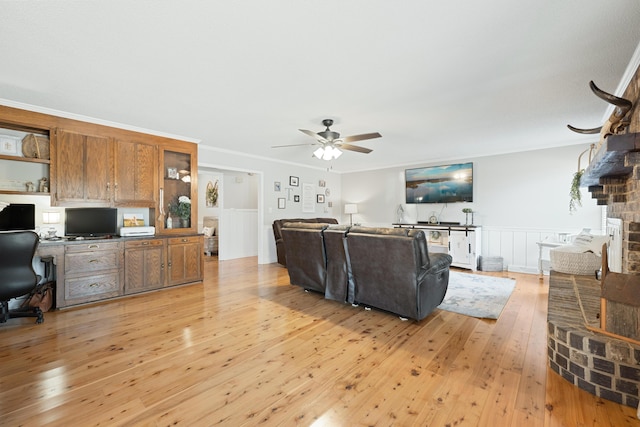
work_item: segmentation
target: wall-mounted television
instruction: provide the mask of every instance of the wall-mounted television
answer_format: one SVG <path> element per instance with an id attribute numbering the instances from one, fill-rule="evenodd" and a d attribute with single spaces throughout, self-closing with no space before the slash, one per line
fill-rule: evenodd
<path id="1" fill-rule="evenodd" d="M 473 162 L 466 163 L 406 169 L 405 174 L 406 204 L 435 203 L 473 202 Z"/>
<path id="2" fill-rule="evenodd" d="M 114 236 L 118 234 L 117 225 L 117 208 L 67 208 L 65 211 L 65 236 L 99 237 L 110 236 Z"/>
<path id="3" fill-rule="evenodd" d="M 6 206 L 4 209 L 0 210 L 0 231 L 31 230 L 35 229 L 35 204 L 13 204 L 13 203 Z"/>

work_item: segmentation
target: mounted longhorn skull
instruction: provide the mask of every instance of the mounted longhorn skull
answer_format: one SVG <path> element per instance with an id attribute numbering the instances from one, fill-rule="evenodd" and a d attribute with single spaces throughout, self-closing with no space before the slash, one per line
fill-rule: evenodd
<path id="1" fill-rule="evenodd" d="M 632 102 L 626 99 L 618 97 L 603 91 L 596 86 L 592 80 L 589 84 L 593 92 L 600 98 L 608 102 L 616 107 L 605 124 L 599 127 L 590 129 L 579 129 L 567 124 L 567 127 L 572 131 L 583 134 L 595 134 L 600 133 L 600 145 L 605 138 L 612 134 L 617 134 L 623 131 L 630 123 L 626 116 L 633 106 Z"/>

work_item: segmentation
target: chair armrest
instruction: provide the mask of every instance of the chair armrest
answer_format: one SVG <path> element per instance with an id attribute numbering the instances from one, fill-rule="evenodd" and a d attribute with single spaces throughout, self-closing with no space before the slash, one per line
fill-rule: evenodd
<path id="1" fill-rule="evenodd" d="M 452 261 L 452 257 L 450 255 L 442 253 L 429 253 L 430 263 L 429 267 L 423 267 L 419 277 L 421 279 L 425 276 L 435 274 L 440 271 L 444 269 L 448 269 Z"/>

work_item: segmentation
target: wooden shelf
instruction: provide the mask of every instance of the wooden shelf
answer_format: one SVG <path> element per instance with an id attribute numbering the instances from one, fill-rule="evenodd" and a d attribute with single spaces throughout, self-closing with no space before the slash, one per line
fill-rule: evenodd
<path id="1" fill-rule="evenodd" d="M 28 195 L 32 196 L 33 195 L 50 196 L 50 192 L 32 192 L 22 191 L 6 190 L 0 189 L 0 194 L 22 195 Z"/>
<path id="2" fill-rule="evenodd" d="M 580 183 L 581 187 L 587 187 L 601 184 L 601 178 L 610 177 L 623 177 L 628 175 L 633 171 L 633 166 L 625 165 L 625 158 L 629 152 L 640 150 L 640 133 L 629 133 L 631 134 L 611 135 L 606 138 L 582 176 Z"/>
<path id="3" fill-rule="evenodd" d="M 0 155 L 0 160 L 18 161 L 25 162 L 33 163 L 50 164 L 50 160 L 48 159 L 44 159 L 32 158 L 16 156 L 4 155 Z"/>

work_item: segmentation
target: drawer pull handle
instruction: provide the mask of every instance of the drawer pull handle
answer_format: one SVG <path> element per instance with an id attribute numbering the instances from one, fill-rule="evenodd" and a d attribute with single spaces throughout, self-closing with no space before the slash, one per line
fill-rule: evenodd
<path id="1" fill-rule="evenodd" d="M 181 241 L 185 243 L 189 241 L 189 240 L 185 238 L 184 237 Z"/>
<path id="2" fill-rule="evenodd" d="M 99 262 L 99 260 L 97 259 L 92 259 L 88 262 L 91 263 Z"/>
<path id="3" fill-rule="evenodd" d="M 99 286 L 99 283 L 94 283 L 96 282 L 92 283 L 89 286 L 89 287 L 94 288 Z"/>
<path id="4" fill-rule="evenodd" d="M 87 247 L 91 249 L 99 248 L 99 245 L 95 244 L 92 244 Z"/>
<path id="5" fill-rule="evenodd" d="M 148 245 L 151 243 L 149 242 L 142 242 L 142 245 Z"/>

